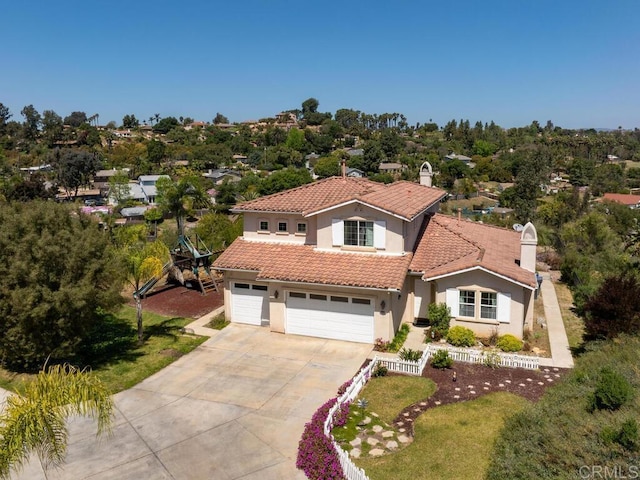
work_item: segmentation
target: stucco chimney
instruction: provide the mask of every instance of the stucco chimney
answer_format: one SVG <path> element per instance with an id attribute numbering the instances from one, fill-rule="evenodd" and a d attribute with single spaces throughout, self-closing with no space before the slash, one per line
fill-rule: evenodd
<path id="1" fill-rule="evenodd" d="M 425 186 L 432 187 L 432 182 L 433 173 L 432 166 L 428 162 L 425 162 L 421 165 L 419 174 L 420 176 L 420 184 Z"/>
<path id="2" fill-rule="evenodd" d="M 521 234 L 520 266 L 525 269 L 532 272 L 536 272 L 536 260 L 537 232 L 533 224 L 529 221 L 524 227 Z"/>
<path id="3" fill-rule="evenodd" d="M 343 179 L 347 178 L 346 177 L 346 163 L 345 159 L 342 159 L 341 162 L 341 174 Z"/>

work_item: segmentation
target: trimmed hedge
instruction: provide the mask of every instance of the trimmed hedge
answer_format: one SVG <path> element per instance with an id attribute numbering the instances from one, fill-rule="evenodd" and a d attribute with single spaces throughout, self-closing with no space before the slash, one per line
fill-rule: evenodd
<path id="1" fill-rule="evenodd" d="M 446 338 L 448 343 L 454 346 L 461 347 L 472 347 L 475 343 L 475 336 L 474 332 L 470 329 L 465 327 L 459 326 L 454 327 L 450 328 Z"/>
<path id="2" fill-rule="evenodd" d="M 516 337 L 510 334 L 506 334 L 501 336 L 500 336 L 497 342 L 496 346 L 500 349 L 505 352 L 516 352 L 522 350 L 523 342 Z"/>

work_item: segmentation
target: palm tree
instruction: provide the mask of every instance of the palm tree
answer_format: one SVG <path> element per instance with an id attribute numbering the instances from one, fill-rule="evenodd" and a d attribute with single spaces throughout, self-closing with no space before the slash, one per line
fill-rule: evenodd
<path id="1" fill-rule="evenodd" d="M 23 392 L 10 395 L 0 416 L 0 478 L 9 478 L 11 471 L 21 469 L 34 451 L 43 464 L 59 466 L 65 459 L 68 436 L 66 421 L 72 415 L 88 416 L 97 420 L 97 435 L 110 431 L 113 413 L 113 402 L 104 384 L 93 373 L 68 365 L 57 365 L 40 372 L 34 381 L 26 385 Z"/>
<path id="2" fill-rule="evenodd" d="M 138 338 L 139 343 L 143 343 L 142 298 L 145 292 L 139 292 L 144 285 L 150 282 L 155 283 L 163 273 L 164 267 L 170 257 L 169 251 L 165 244 L 159 241 L 155 241 L 151 243 L 146 243 L 141 241 L 137 241 L 124 246 L 122 251 L 126 274 L 127 281 L 134 289 L 134 299 L 136 303 L 136 311 Z M 152 287 L 152 283 L 147 285 Z"/>
<path id="3" fill-rule="evenodd" d="M 199 178 L 194 176 L 181 178 L 177 183 L 163 177 L 157 182 L 158 196 L 158 204 L 163 211 L 173 214 L 176 219 L 179 236 L 184 236 L 184 222 L 186 217 L 193 214 L 194 210 L 198 208 L 206 208 L 211 206 L 210 199 L 200 184 Z"/>

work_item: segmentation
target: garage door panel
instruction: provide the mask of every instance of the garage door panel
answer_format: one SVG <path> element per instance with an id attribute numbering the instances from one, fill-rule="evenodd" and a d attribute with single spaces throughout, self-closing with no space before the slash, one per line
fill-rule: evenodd
<path id="1" fill-rule="evenodd" d="M 264 286 L 244 283 L 235 283 L 232 288 L 232 319 L 234 322 L 255 325 L 259 325 L 269 321 L 269 311 L 268 292 L 263 290 Z"/>
<path id="2" fill-rule="evenodd" d="M 307 294 L 306 298 L 289 297 L 287 303 L 287 320 L 286 329 L 287 333 L 366 343 L 373 343 L 373 304 L 366 305 L 353 303 L 351 297 L 348 302 L 338 301 L 331 301 L 330 296 L 325 301 L 311 298 Z"/>

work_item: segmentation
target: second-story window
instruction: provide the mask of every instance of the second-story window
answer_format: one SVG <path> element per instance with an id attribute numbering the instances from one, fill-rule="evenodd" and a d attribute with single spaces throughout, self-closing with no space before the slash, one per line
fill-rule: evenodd
<path id="1" fill-rule="evenodd" d="M 278 232 L 283 233 L 289 232 L 288 231 L 288 225 L 286 221 L 279 221 L 278 224 Z"/>
<path id="2" fill-rule="evenodd" d="M 259 223 L 259 230 L 264 231 L 268 231 L 269 229 L 269 222 L 265 220 L 261 220 Z"/>
<path id="3" fill-rule="evenodd" d="M 355 246 L 361 246 L 374 247 L 374 242 L 373 236 L 374 232 L 374 224 L 372 221 L 350 220 L 344 220 L 344 245 Z"/>
<path id="4" fill-rule="evenodd" d="M 307 229 L 307 224 L 305 223 L 297 223 L 296 230 L 297 233 L 302 234 L 306 233 Z"/>

